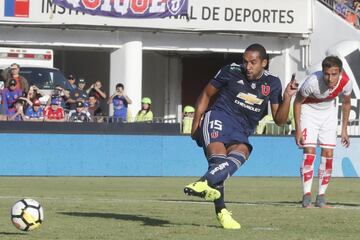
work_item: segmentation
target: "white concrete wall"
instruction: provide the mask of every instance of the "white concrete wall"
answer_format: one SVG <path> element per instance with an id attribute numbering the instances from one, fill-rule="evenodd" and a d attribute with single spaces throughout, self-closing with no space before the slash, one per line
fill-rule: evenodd
<path id="1" fill-rule="evenodd" d="M 301 52 L 299 43 L 299 39 L 295 38 L 286 38 L 281 40 L 282 48 L 281 54 L 277 54 L 271 55 L 269 69 L 271 73 L 278 76 L 282 80 L 283 87 L 290 81 L 292 73 L 295 73 L 297 79 L 303 78 L 306 70 L 302 68 L 301 59 Z"/>
<path id="2" fill-rule="evenodd" d="M 141 39 L 135 39 L 130 39 L 124 44 L 122 48 L 114 51 L 110 54 L 110 89 L 112 89 L 111 94 L 113 93 L 118 83 L 122 83 L 124 86 L 124 91 L 127 96 L 132 100 L 132 103 L 127 107 L 131 110 L 129 112 L 134 120 L 135 112 L 141 108 L 142 86 L 142 65 L 143 61 L 142 56 L 142 43 Z M 110 115 L 112 115 L 112 111 L 110 111 Z"/>

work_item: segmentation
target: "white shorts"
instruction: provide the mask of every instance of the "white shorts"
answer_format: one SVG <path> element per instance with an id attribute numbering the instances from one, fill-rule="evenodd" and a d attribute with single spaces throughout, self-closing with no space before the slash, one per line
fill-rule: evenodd
<path id="1" fill-rule="evenodd" d="M 324 110 L 318 110 L 313 108 L 306 104 L 303 104 L 301 109 L 300 124 L 303 135 L 304 143 L 304 147 L 316 147 L 317 145 L 323 148 L 328 148 L 332 149 L 336 147 L 337 127 L 337 121 L 336 108 L 334 107 Z"/>

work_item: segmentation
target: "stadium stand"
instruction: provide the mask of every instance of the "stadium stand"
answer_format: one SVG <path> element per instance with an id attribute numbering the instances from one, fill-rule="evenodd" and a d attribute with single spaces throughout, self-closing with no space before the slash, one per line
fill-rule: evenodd
<path id="1" fill-rule="evenodd" d="M 335 13 L 344 19 L 350 24 L 357 28 L 358 29 L 360 29 L 360 1 L 356 0 L 320 0 L 318 1 L 322 3 Z"/>

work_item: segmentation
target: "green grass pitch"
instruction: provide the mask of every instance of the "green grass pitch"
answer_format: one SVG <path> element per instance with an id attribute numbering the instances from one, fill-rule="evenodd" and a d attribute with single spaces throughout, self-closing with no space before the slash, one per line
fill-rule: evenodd
<path id="1" fill-rule="evenodd" d="M 37 240 L 64 239 L 68 240 L 91 239 L 139 239 L 143 240 L 176 239 L 190 240 L 233 239 L 300 239 L 352 239 L 360 239 L 360 178 L 334 178 L 329 186 L 327 198 L 333 209 L 304 209 L 300 208 L 301 186 L 299 178 L 261 178 L 233 177 L 226 182 L 226 192 L 227 206 L 243 227 L 239 230 L 225 230 L 219 227 L 213 209 L 213 204 L 183 194 L 183 187 L 197 178 L 169 177 L 0 177 L 0 239 L 32 239 Z M 32 232 L 20 232 L 10 223 L 10 209 L 12 204 L 23 197 L 34 198 L 43 204 L 45 215 L 44 225 Z M 317 187 L 317 179 L 314 180 L 313 189 Z"/>

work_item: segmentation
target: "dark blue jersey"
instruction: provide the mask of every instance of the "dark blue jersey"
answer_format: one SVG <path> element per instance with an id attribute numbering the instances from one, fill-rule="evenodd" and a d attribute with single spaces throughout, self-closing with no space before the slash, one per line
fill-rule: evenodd
<path id="1" fill-rule="evenodd" d="M 258 80 L 248 80 L 242 65 L 235 64 L 233 63 L 222 68 L 210 82 L 214 87 L 220 90 L 216 100 L 209 110 L 220 110 L 237 119 L 237 121 L 241 124 L 244 131 L 252 133 L 261 119 L 266 113 L 269 100 L 271 104 L 280 104 L 282 101 L 282 89 L 280 79 L 272 75 L 267 70 Z"/>

